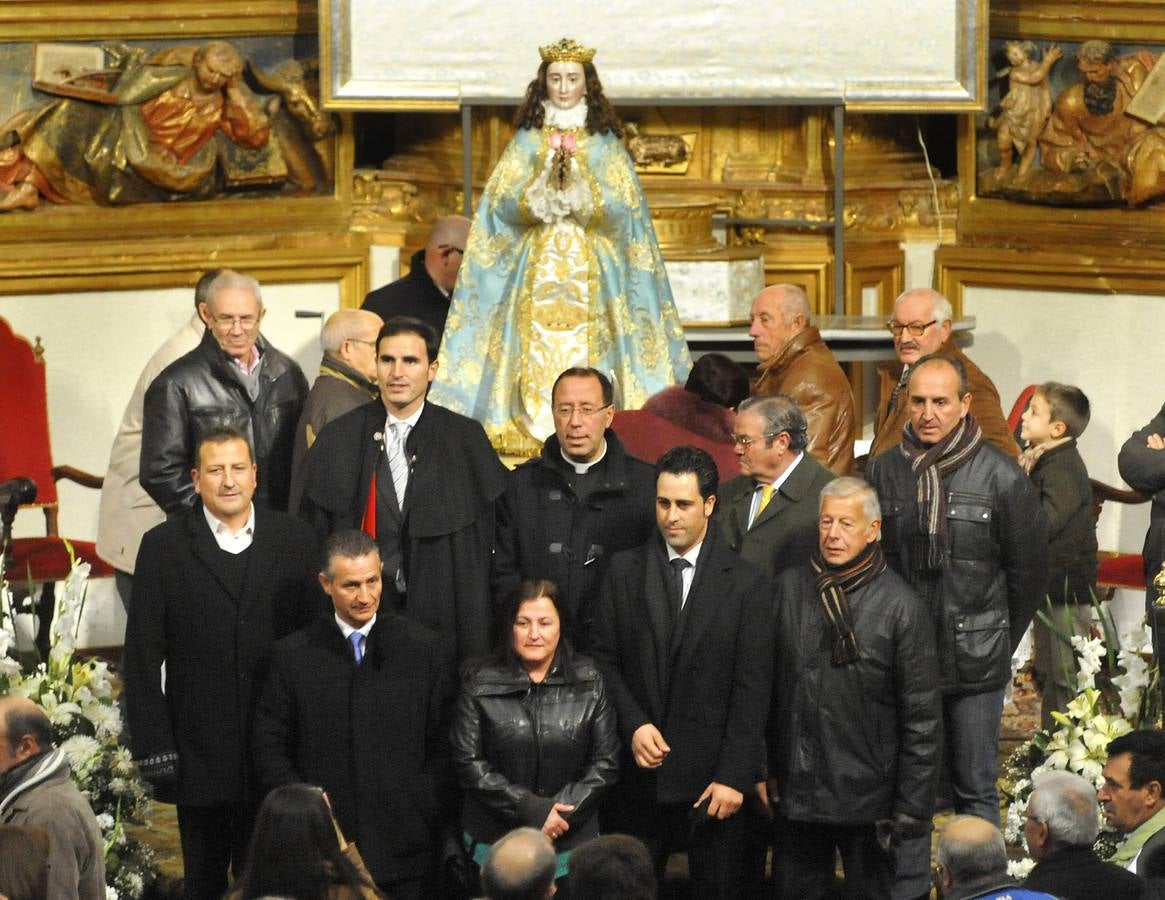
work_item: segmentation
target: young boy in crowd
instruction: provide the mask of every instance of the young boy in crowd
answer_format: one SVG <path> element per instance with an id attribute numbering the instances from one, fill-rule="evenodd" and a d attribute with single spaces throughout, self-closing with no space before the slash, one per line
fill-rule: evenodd
<path id="1" fill-rule="evenodd" d="M 1048 524 L 1049 552 L 1048 605 L 1042 606 L 1062 635 L 1089 634 L 1097 570 L 1097 545 L 1088 472 L 1075 443 L 1090 420 L 1090 401 L 1078 387 L 1048 381 L 1037 389 L 1022 417 L 1021 436 L 1027 445 L 1020 461 L 1037 488 Z M 1043 680 L 1042 724 L 1045 729 L 1055 725 L 1050 712 L 1064 709 L 1077 692 L 1073 651 L 1037 616 L 1035 620 L 1036 672 Z"/>

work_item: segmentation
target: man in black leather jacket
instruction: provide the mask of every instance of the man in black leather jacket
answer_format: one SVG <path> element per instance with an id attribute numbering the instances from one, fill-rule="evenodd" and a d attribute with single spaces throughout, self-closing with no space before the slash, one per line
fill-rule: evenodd
<path id="1" fill-rule="evenodd" d="M 199 307 L 207 327 L 199 346 L 164 369 L 147 390 L 144 401 L 140 474 L 141 485 L 168 515 L 194 505 L 195 492 L 191 478 L 195 450 L 204 434 L 213 427 L 232 426 L 243 432 L 253 448 L 258 469 L 257 501 L 282 512 L 287 509 L 295 431 L 308 389 L 304 375 L 293 360 L 267 343 L 260 335 L 260 324 L 264 314 L 259 286 L 254 278 L 226 269 L 208 287 L 208 301 Z"/>
<path id="2" fill-rule="evenodd" d="M 898 574 L 888 568 L 879 544 L 881 519 L 876 493 L 860 478 L 840 478 L 821 490 L 817 550 L 809 561 L 785 571 L 778 581 L 775 605 L 774 685 L 769 723 L 769 798 L 775 811 L 774 869 L 778 897 L 802 900 L 826 896 L 834 880 L 835 848 L 841 852 L 848 896 L 890 897 L 891 858 L 879 844 L 877 836 L 928 834 L 933 811 L 939 749 L 939 697 L 933 633 L 920 599 Z"/>
<path id="3" fill-rule="evenodd" d="M 1011 676 L 1010 659 L 1043 597 L 1047 571 L 1046 524 L 1036 491 L 1017 464 L 988 442 L 970 412 L 971 397 L 960 360 L 938 354 L 916 362 L 907 385 L 909 418 L 899 445 L 874 458 L 866 472 L 882 503 L 883 547 L 887 561 L 920 595 L 935 628 L 943 711 L 946 763 L 950 771 L 955 811 L 998 822 L 997 753 L 1004 689 Z M 928 840 L 907 841 L 898 852 L 895 896 L 917 896 L 928 892 Z"/>

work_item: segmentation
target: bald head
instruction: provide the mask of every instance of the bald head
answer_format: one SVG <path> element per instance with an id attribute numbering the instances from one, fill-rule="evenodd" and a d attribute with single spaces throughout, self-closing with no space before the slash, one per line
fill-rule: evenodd
<path id="1" fill-rule="evenodd" d="M 944 296 L 929 288 L 917 288 L 906 291 L 896 299 L 891 320 L 892 328 L 900 325 L 905 327 L 893 334 L 895 350 L 900 361 L 909 366 L 922 357 L 937 352 L 951 334 L 952 307 Z M 910 330 L 911 325 L 922 332 L 916 335 Z"/>
<path id="2" fill-rule="evenodd" d="M 430 276 L 439 287 L 447 293 L 454 287 L 467 244 L 471 221 L 464 216 L 454 215 L 440 218 L 435 222 L 428 239 L 425 250 L 425 267 Z"/>
<path id="3" fill-rule="evenodd" d="M 52 730 L 50 721 L 38 705 L 27 697 L 12 695 L 0 696 L 0 775 L 28 759 L 52 748 Z"/>
<path id="4" fill-rule="evenodd" d="M 520 828 L 510 832 L 492 846 L 488 859 L 482 869 L 482 885 L 488 900 L 542 900 L 553 895 L 556 858 L 552 842 L 543 832 L 532 828 Z"/>
<path id="5" fill-rule="evenodd" d="M 342 309 L 332 314 L 325 323 L 321 332 L 320 345 L 323 352 L 357 371 L 372 382 L 376 380 L 376 343 L 378 334 L 383 322 L 377 314 L 366 310 Z"/>
<path id="6" fill-rule="evenodd" d="M 767 287 L 757 294 L 753 301 L 750 314 L 751 320 L 749 335 L 754 341 L 754 348 L 759 362 L 764 363 L 777 357 L 787 343 L 809 325 L 810 310 L 807 297 L 803 289 L 793 284 L 776 284 Z"/>
<path id="7" fill-rule="evenodd" d="M 952 886 L 963 887 L 1000 878 L 1006 875 L 1008 859 L 1004 839 L 998 828 L 989 821 L 973 816 L 958 816 L 949 824 L 940 837 L 936 854 L 936 862 L 941 866 L 944 890 Z"/>

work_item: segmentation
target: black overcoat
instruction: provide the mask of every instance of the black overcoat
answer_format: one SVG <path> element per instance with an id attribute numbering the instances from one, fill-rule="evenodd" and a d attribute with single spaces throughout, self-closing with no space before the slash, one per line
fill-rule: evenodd
<path id="1" fill-rule="evenodd" d="M 346 837 L 357 844 L 368 869 L 378 884 L 420 877 L 431 868 L 440 823 L 451 813 L 452 776 L 449 760 L 448 728 L 453 696 L 452 668 L 440 637 L 424 627 L 382 608 L 369 634 L 362 663 L 358 664 L 332 615 L 277 643 L 255 723 L 254 738 L 255 767 L 264 790 L 295 781 L 323 786 Z"/>
<path id="2" fill-rule="evenodd" d="M 257 505 L 254 535 L 241 596 L 233 596 L 221 568 L 221 552 L 207 524 L 201 503 L 146 532 L 138 555 L 125 644 L 124 671 L 129 728 L 135 758 L 178 752 L 177 803 L 194 806 L 231 805 L 246 800 L 249 783 L 249 739 L 255 704 L 273 642 L 308 624 L 326 608 L 318 583 L 318 546 L 312 530 L 296 518 Z M 160 666 L 165 663 L 164 693 Z"/>

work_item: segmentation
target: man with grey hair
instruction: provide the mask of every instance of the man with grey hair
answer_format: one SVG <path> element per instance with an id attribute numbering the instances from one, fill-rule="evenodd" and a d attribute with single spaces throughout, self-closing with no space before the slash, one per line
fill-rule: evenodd
<path id="1" fill-rule="evenodd" d="M 723 484 L 722 503 L 717 509 L 718 519 L 731 548 L 773 578 L 785 569 L 806 562 L 815 547 L 819 493 L 836 476 L 806 452 L 808 441 L 806 416 L 790 397 L 781 395 L 749 398 L 738 407 L 733 444 L 743 473 Z"/>
<path id="2" fill-rule="evenodd" d="M 410 316 L 426 322 L 432 326 L 440 343 L 453 291 L 467 244 L 471 221 L 464 216 L 450 215 L 438 219 L 434 224 L 424 248 L 413 254 L 408 275 L 368 293 L 361 307 L 378 315 L 385 321 L 396 316 Z"/>
<path id="3" fill-rule="evenodd" d="M 846 896 L 891 897 L 890 845 L 904 838 L 929 835 L 939 754 L 939 699 L 933 637 L 922 602 L 905 581 L 888 568 L 879 543 L 881 516 L 876 492 L 861 479 L 842 477 L 821 488 L 817 549 L 808 561 L 785 571 L 778 580 L 774 609 L 774 683 L 768 733 L 768 798 L 774 809 L 773 864 L 776 897 L 800 900 L 830 896 L 835 870 L 835 850 L 842 854 Z"/>
<path id="4" fill-rule="evenodd" d="M 365 310 L 341 309 L 329 316 L 321 330 L 320 345 L 323 355 L 318 376 L 307 396 L 296 430 L 292 458 L 292 477 L 289 510 L 297 511 L 302 493 L 302 464 L 305 455 L 324 426 L 330 421 L 379 397 L 376 366 L 376 341 L 383 321 L 374 313 Z"/>
<path id="5" fill-rule="evenodd" d="M 556 855 L 551 840 L 538 829 L 523 827 L 512 831 L 493 844 L 481 873 L 484 900 L 545 900 L 555 894 Z"/>
<path id="6" fill-rule="evenodd" d="M 140 470 L 142 487 L 168 516 L 195 504 L 195 491 L 191 475 L 200 438 L 212 428 L 231 425 L 244 433 L 252 447 L 258 469 L 257 501 L 277 510 L 287 509 L 291 475 L 291 458 L 295 430 L 307 392 L 306 378 L 293 360 L 270 345 L 259 333 L 265 311 L 258 282 L 254 278 L 226 269 L 207 288 L 207 300 L 198 308 L 207 327 L 199 345 L 163 370 L 145 392 Z"/>
<path id="7" fill-rule="evenodd" d="M 994 824 L 978 817 L 964 815 L 955 817 L 941 834 L 936 853 L 936 867 L 934 878 L 939 897 L 945 900 L 1058 900 L 1052 895 L 1021 887 L 1007 874 L 1008 856 L 1003 836 Z"/>
<path id="8" fill-rule="evenodd" d="M 849 382 L 834 356 L 822 340 L 818 328 L 810 322 L 810 308 L 804 289 L 792 284 L 769 285 L 757 295 L 752 304 L 749 336 L 753 338 L 758 362 L 758 377 L 753 390 L 754 395 L 788 395 L 807 417 L 809 433 L 808 452 L 836 474 L 847 475 L 853 464 L 853 447 L 856 430 L 853 396 Z"/>
<path id="9" fill-rule="evenodd" d="M 965 368 L 972 413 L 986 439 L 1014 459 L 1018 459 L 1020 451 L 1001 406 L 1000 395 L 994 384 L 954 342 L 952 330 L 952 306 L 944 296 L 929 288 L 917 288 L 905 292 L 897 298 L 887 328 L 891 330 L 897 361 L 878 364 L 879 399 L 875 417 L 873 441 L 869 453 L 870 460 L 899 443 L 909 415 L 905 386 L 915 363 L 926 355 L 941 354 L 958 358 Z"/>
<path id="10" fill-rule="evenodd" d="M 125 410 L 111 449 L 109 462 L 101 490 L 96 546 L 97 554 L 114 568 L 116 586 L 122 603 L 127 609 L 131 600 L 132 581 L 136 557 L 143 535 L 165 519 L 165 514 L 143 489 L 139 477 L 145 392 L 158 375 L 175 360 L 197 347 L 206 330 L 200 309 L 207 299 L 207 289 L 222 270 L 210 269 L 199 278 L 194 289 L 194 311 L 190 319 L 155 352 L 140 374 Z"/>
<path id="11" fill-rule="evenodd" d="M 1092 848 L 1099 831 L 1099 810 L 1096 790 L 1091 783 L 1076 773 L 1064 771 L 1045 771 L 1034 779 L 1035 787 L 1029 797 L 1025 818 L 1024 835 L 1030 855 L 1037 864 L 1024 882 L 1025 887 L 1048 892 L 1066 900 L 1090 900 L 1099 896 L 1111 900 L 1139 900 L 1145 885 L 1135 874 L 1114 864 L 1101 861 Z"/>

